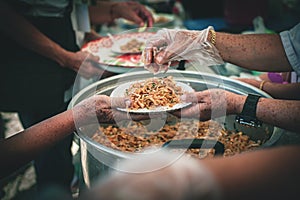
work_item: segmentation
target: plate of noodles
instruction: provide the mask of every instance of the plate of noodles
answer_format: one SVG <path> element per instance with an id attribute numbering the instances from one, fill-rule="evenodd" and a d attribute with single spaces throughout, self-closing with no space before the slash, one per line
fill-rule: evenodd
<path id="1" fill-rule="evenodd" d="M 171 75 L 167 77 L 162 77 L 160 78 L 156 77 L 145 79 L 145 80 L 129 82 L 121 85 L 114 89 L 110 96 L 111 97 L 124 97 L 130 99 L 130 105 L 126 108 L 118 108 L 119 110 L 127 112 L 136 113 L 141 113 L 160 112 L 176 110 L 190 105 L 192 103 L 186 102 L 182 102 L 180 96 L 186 93 L 194 92 L 193 88 L 187 84 L 180 82 L 175 81 Z"/>

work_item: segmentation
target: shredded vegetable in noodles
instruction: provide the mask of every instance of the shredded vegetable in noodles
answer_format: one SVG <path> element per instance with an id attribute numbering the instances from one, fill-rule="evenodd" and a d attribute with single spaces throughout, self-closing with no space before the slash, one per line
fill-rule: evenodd
<path id="1" fill-rule="evenodd" d="M 172 107 L 177 104 L 181 103 L 180 96 L 184 93 L 181 87 L 176 85 L 176 82 L 174 81 L 172 76 L 162 78 L 151 78 L 144 81 L 133 83 L 126 91 L 125 95 L 129 97 L 131 101 L 131 104 L 128 109 L 132 109 L 133 110 L 146 108 L 149 109 L 153 109 L 161 106 Z"/>

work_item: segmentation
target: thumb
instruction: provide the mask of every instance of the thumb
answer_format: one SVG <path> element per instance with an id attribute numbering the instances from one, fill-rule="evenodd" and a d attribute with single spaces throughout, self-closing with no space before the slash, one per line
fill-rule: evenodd
<path id="1" fill-rule="evenodd" d="M 125 108 L 129 107 L 131 102 L 129 98 L 121 97 L 111 97 L 111 107 L 114 108 Z"/>
<path id="2" fill-rule="evenodd" d="M 94 54 L 89 53 L 86 58 L 86 61 L 98 63 L 100 59 L 100 57 L 98 56 L 92 55 Z"/>

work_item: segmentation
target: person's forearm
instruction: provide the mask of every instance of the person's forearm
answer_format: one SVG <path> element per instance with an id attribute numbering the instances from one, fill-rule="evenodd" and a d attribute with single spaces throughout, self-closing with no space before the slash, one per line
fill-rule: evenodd
<path id="1" fill-rule="evenodd" d="M 68 110 L 64 112 L 46 120 L 39 123 L 29 128 L 22 131 L 7 139 L 0 141 L 0 160 L 2 161 L 0 167 L 0 179 L 10 173 L 14 171 L 18 168 L 31 160 L 40 153 L 53 145 L 67 136 L 73 133 L 75 129 L 72 110 Z"/>
<path id="2" fill-rule="evenodd" d="M 109 22 L 111 22 L 114 20 L 113 5 L 115 5 L 115 2 L 111 2 L 97 1 L 97 4 L 94 6 L 89 6 L 89 14 L 90 20 L 92 24 L 101 24 Z M 100 13 L 102 14 L 99 14 Z"/>
<path id="3" fill-rule="evenodd" d="M 0 1 L 0 30 L 18 43 L 26 48 L 51 59 L 54 60 L 63 66 L 65 61 L 64 57 L 68 52 L 59 45 L 53 41 L 49 39 L 46 35 L 42 34 L 39 30 L 30 23 L 22 16 L 17 13 L 8 5 L 2 1 Z"/>
<path id="4" fill-rule="evenodd" d="M 291 146 L 289 147 L 279 147 L 275 149 L 268 149 L 236 155 L 232 157 L 223 158 L 207 159 L 201 161 L 214 175 L 218 182 L 222 190 L 223 196 L 223 200 L 232 199 L 250 199 L 248 200 L 257 199 L 290 199 L 293 197 L 300 195 L 299 187 L 300 173 L 300 146 Z"/>
<path id="5" fill-rule="evenodd" d="M 282 72 L 287 71 L 292 71 L 291 67 L 286 56 L 279 34 L 231 34 L 227 33 L 217 32 L 216 35 L 216 43 L 215 45 L 224 61 L 235 64 L 244 68 L 252 70 L 265 71 L 278 71 Z"/>
<path id="6" fill-rule="evenodd" d="M 258 119 L 267 124 L 273 125 L 280 128 L 291 131 L 299 132 L 300 128 L 300 120 L 299 116 L 300 110 L 300 101 L 294 100 L 284 100 L 268 98 L 260 98 L 257 106 L 256 115 Z M 246 99 L 246 95 L 236 95 L 228 94 L 227 99 L 227 114 L 241 114 Z"/>
<path id="7" fill-rule="evenodd" d="M 281 84 L 279 83 L 265 82 L 263 86 L 263 91 L 267 92 L 269 94 L 274 98 L 279 99 L 296 100 L 300 100 L 300 83 Z"/>
<path id="8" fill-rule="evenodd" d="M 292 131 L 299 132 L 300 128 L 300 120 L 299 116 L 300 110 L 300 101 L 294 100 L 284 100 L 265 98 L 261 98 L 257 106 L 257 118 L 262 121 L 268 124 L 269 124 L 288 130 Z"/>

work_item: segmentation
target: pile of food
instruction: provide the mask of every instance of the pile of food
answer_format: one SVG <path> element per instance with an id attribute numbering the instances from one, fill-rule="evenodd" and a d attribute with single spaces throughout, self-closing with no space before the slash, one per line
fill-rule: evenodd
<path id="1" fill-rule="evenodd" d="M 224 152 L 223 156 L 231 156 L 242 152 L 254 150 L 262 144 L 262 141 L 253 141 L 246 135 L 241 132 L 234 132 L 223 129 L 218 122 L 212 121 L 201 122 L 197 120 L 191 120 L 187 121 L 178 121 L 175 123 L 166 123 L 159 131 L 151 132 L 140 122 L 131 122 L 131 124 L 124 124 L 124 126 L 109 125 L 105 127 L 101 126 L 92 137 L 93 140 L 101 144 L 111 148 L 125 152 L 141 152 L 148 147 L 156 147 L 161 148 L 167 141 L 182 139 L 212 139 L 221 142 L 224 146 Z M 214 149 L 210 149 L 206 150 L 202 149 L 188 149 L 186 153 L 202 158 L 214 156 Z"/>
<path id="2" fill-rule="evenodd" d="M 154 18 L 154 23 L 166 23 L 170 21 L 170 19 L 165 16 L 161 15 L 155 15 Z"/>
<path id="3" fill-rule="evenodd" d="M 138 53 L 142 51 L 145 45 L 145 43 L 136 39 L 131 39 L 130 41 L 125 44 L 120 46 L 121 51 L 124 52 Z"/>
<path id="4" fill-rule="evenodd" d="M 144 81 L 137 82 L 132 84 L 126 91 L 125 96 L 129 97 L 132 103 L 128 108 L 133 110 L 146 108 L 148 109 L 152 109 L 156 108 L 160 106 L 172 107 L 176 104 L 181 103 L 180 96 L 184 93 L 181 87 L 176 85 L 176 82 L 174 81 L 172 76 L 162 78 L 151 78 Z"/>

